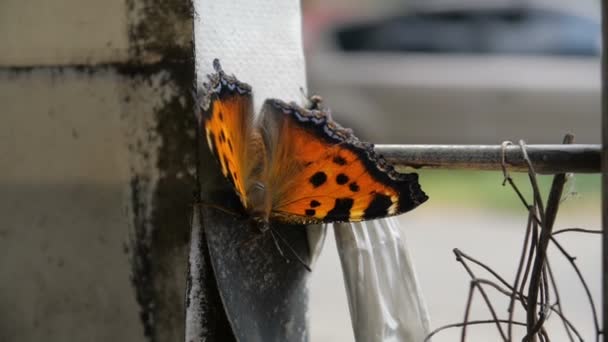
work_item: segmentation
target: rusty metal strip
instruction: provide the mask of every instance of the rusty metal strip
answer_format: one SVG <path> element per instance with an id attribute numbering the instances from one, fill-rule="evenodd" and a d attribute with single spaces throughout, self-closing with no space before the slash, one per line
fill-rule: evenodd
<path id="1" fill-rule="evenodd" d="M 418 168 L 486 170 L 502 170 L 503 145 L 377 145 L 375 149 L 400 170 L 407 167 Z M 529 156 L 535 166 L 537 172 L 543 174 L 553 174 L 569 172 L 582 173 L 600 173 L 600 159 L 601 145 L 581 144 L 564 145 L 556 144 L 554 145 L 526 145 Z M 504 148 L 504 161 L 510 171 L 528 172 L 523 158 L 520 147 L 516 145 L 509 145 Z"/>

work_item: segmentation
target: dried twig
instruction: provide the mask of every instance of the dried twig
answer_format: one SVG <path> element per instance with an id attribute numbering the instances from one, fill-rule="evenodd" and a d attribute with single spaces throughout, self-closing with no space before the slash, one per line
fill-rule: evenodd
<path id="1" fill-rule="evenodd" d="M 576 258 L 567 253 L 563 247 L 559 242 L 552 238 L 552 241 L 558 248 L 566 258 L 571 265 L 580 281 L 583 287 L 590 305 L 593 317 L 594 326 L 596 331 L 596 341 L 599 342 L 602 332 L 599 324 L 599 320 L 595 303 L 588 285 L 578 266 L 575 262 Z"/>
<path id="2" fill-rule="evenodd" d="M 519 263 L 514 282 L 512 288 L 517 289 L 519 283 L 523 268 L 524 263 L 526 259 L 526 255 L 528 243 L 532 227 L 533 222 L 532 213 L 530 212 L 529 216 L 523 245 Z M 508 340 L 512 342 L 512 331 L 515 299 L 518 292 L 514 290 L 511 294 L 510 299 L 508 310 L 509 315 L 508 322 Z M 526 304 L 523 299 L 522 304 L 525 308 Z"/>
<path id="3" fill-rule="evenodd" d="M 497 328 L 502 338 L 506 341 L 506 336 L 501 326 L 498 322 L 498 318 L 495 310 L 485 290 L 477 283 L 473 283 L 482 295 L 483 298 L 493 318 L 496 323 Z M 459 261 L 463 266 L 472 279 L 477 279 L 475 275 L 468 265 L 464 262 L 462 258 L 462 253 L 457 249 L 452 250 L 456 256 L 457 261 Z M 465 320 L 468 316 L 468 309 L 465 315 Z"/>
<path id="4" fill-rule="evenodd" d="M 439 332 L 449 328 L 462 327 L 461 341 L 465 341 L 468 325 L 492 324 L 496 326 L 503 341 L 513 341 L 513 326 L 525 326 L 527 333 L 523 340 L 528 342 L 539 341 L 550 341 L 550 337 L 543 325 L 551 313 L 555 313 L 562 322 L 569 341 L 584 341 L 580 333 L 564 313 L 561 303 L 561 296 L 547 256 L 548 245 L 553 244 L 572 266 L 586 293 L 592 311 L 596 333 L 596 342 L 601 334 L 596 306 L 588 286 L 574 259 L 554 237 L 559 234 L 570 232 L 601 234 L 601 231 L 582 228 L 569 228 L 553 231 L 554 222 L 562 200 L 563 191 L 568 175 L 563 173 L 555 175 L 552 184 L 545 209 L 534 167 L 528 156 L 526 142 L 520 141 L 519 145 L 523 160 L 527 165 L 530 184 L 533 192 L 533 200 L 531 206 L 508 173 L 505 157 L 506 147 L 513 144 L 507 141 L 502 144 L 502 155 L 503 185 L 509 184 L 528 211 L 528 219 L 517 271 L 512 285 L 497 272 L 481 261 L 454 248 L 457 261 L 461 263 L 471 278 L 470 287 L 463 322 L 440 327 L 427 336 L 426 341 Z M 499 318 L 484 287 L 489 286 L 509 298 L 508 319 Z M 480 293 L 493 319 L 469 321 L 469 317 L 476 290 Z M 477 277 L 467 262 L 475 264 L 492 276 L 496 281 Z M 514 320 L 516 302 L 520 303 L 526 312 L 526 323 Z M 565 145 L 573 142 L 573 135 L 567 135 L 564 140 Z M 501 324 L 507 324 L 506 335 Z M 527 296 L 523 294 L 527 287 Z"/>
<path id="5" fill-rule="evenodd" d="M 536 305 L 537 298 L 542 288 L 546 297 L 549 293 L 546 289 L 546 281 L 540 280 L 543 276 L 546 262 L 546 253 L 551 236 L 551 234 L 559 206 L 561 197 L 566 179 L 565 173 L 555 175 L 550 192 L 546 211 L 544 210 L 541 196 L 533 166 L 527 155 L 525 147 L 525 143 L 521 140 L 520 144 L 524 158 L 529 167 L 529 176 L 534 192 L 534 200 L 540 214 L 541 224 L 541 229 L 538 246 L 532 270 L 528 292 L 529 306 L 527 310 L 527 321 L 528 333 L 524 340 L 534 342 L 537 331 L 541 328 L 546 317 L 543 308 L 537 322 Z M 574 138 L 571 134 L 567 134 L 564 140 L 564 144 L 571 144 Z M 540 303 L 547 303 L 544 298 Z"/>
<path id="6" fill-rule="evenodd" d="M 456 323 L 445 325 L 434 330 L 425 337 L 425 342 L 430 340 L 433 336 L 442 331 L 450 328 L 454 328 L 461 327 L 465 325 L 476 325 L 485 324 L 504 323 L 508 323 L 507 320 L 502 319 L 497 321 L 493 320 L 478 320 L 470 321 L 466 323 Z M 522 326 L 526 326 L 525 322 L 512 322 L 512 324 Z"/>
<path id="7" fill-rule="evenodd" d="M 556 302 L 550 308 L 557 313 L 562 319 L 562 321 L 565 330 L 568 336 L 570 341 L 575 341 L 572 335 L 571 328 L 578 334 L 578 332 L 572 326 L 569 320 L 566 319 L 561 306 L 561 300 L 556 281 L 555 280 L 549 261 L 547 260 L 546 266 L 546 270 L 548 271 L 550 282 L 551 280 L 551 285 L 556 296 Z"/>
<path id="8" fill-rule="evenodd" d="M 586 233 L 593 234 L 602 234 L 602 231 L 600 230 L 596 230 L 580 228 L 564 228 L 566 229 L 561 229 L 556 231 L 551 234 L 554 236 L 555 236 L 559 234 L 570 232 Z"/>

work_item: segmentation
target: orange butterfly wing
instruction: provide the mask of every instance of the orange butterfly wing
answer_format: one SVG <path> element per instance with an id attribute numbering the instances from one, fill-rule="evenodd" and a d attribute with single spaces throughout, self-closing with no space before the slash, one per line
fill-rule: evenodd
<path id="1" fill-rule="evenodd" d="M 373 151 L 373 145 L 359 141 L 350 130 L 343 128 L 329 118 L 325 111 L 309 110 L 277 100 L 267 100 L 263 108 L 263 131 L 269 151 L 269 163 L 268 182 L 272 195 L 272 205 L 271 218 L 286 222 L 308 223 L 358 221 L 396 215 L 410 210 L 429 199 L 419 186 L 417 174 L 398 173 L 381 157 Z"/>
<path id="2" fill-rule="evenodd" d="M 236 78 L 227 75 L 222 71 L 218 60 L 214 60 L 215 74 L 209 76 L 209 83 L 205 84 L 199 106 L 202 111 L 202 120 L 208 145 L 220 164 L 222 173 L 234 187 L 244 206 L 248 206 L 248 199 L 246 194 L 247 186 L 246 182 L 251 171 L 246 162 L 251 149 L 250 142 L 253 122 L 253 103 L 250 85 L 239 82 Z"/>

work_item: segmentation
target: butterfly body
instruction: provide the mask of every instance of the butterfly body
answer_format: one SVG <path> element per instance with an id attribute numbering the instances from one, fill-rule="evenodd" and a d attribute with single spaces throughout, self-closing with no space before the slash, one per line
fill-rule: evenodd
<path id="1" fill-rule="evenodd" d="M 251 87 L 224 73 L 216 60 L 214 64 L 216 72 L 209 76 L 209 83 L 205 84 L 199 105 L 208 145 L 218 161 L 225 177 L 230 182 L 247 212 L 255 221 L 265 225 L 274 220 L 287 223 L 312 224 L 310 223 L 360 221 L 399 214 L 413 209 L 428 198 L 420 188 L 417 175 L 396 172 L 392 166 L 374 152 L 373 145 L 358 140 L 350 130 L 342 127 L 331 119 L 328 112 L 323 109 L 307 109 L 275 99 L 266 100 L 258 117 L 254 117 Z M 313 102 L 314 108 L 321 108 L 316 98 Z"/>

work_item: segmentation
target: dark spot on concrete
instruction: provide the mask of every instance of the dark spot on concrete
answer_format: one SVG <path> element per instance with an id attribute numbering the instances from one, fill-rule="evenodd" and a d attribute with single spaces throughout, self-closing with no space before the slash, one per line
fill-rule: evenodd
<path id="1" fill-rule="evenodd" d="M 337 184 L 342 185 L 343 185 L 349 182 L 349 177 L 346 175 L 342 173 L 341 173 L 337 175 L 336 180 Z"/>
<path id="2" fill-rule="evenodd" d="M 119 73 L 129 85 L 125 93 L 137 94 L 141 87 L 150 87 L 154 95 L 162 99 L 151 113 L 155 123 L 152 133 L 165 143 L 157 146 L 145 139 L 138 139 L 136 149 L 130 153 L 151 154 L 158 156 L 150 167 L 155 169 L 134 170 L 131 180 L 138 187 L 132 194 L 132 222 L 134 229 L 131 253 L 131 280 L 135 289 L 134 297 L 139 305 L 143 331 L 146 341 L 168 340 L 173 341 L 183 339 L 183 327 L 185 316 L 185 301 L 175 298 L 183 298 L 186 285 L 183 266 L 188 257 L 191 222 L 189 217 L 194 191 L 198 194 L 197 179 L 221 177 L 216 168 L 203 167 L 198 177 L 192 172 L 184 170 L 197 170 L 199 155 L 203 163 L 213 162 L 205 149 L 197 149 L 198 136 L 178 133 L 194 130 L 199 124 L 192 110 L 195 106 L 195 97 L 191 96 L 196 74 L 191 40 L 193 13 L 191 2 L 168 1 L 159 6 L 158 2 L 144 0 L 140 2 L 126 0 L 128 14 L 142 20 L 131 20 L 127 32 L 130 44 L 129 54 L 133 61 L 144 61 L 146 56 L 159 56 L 159 60 L 148 63 L 111 63 L 106 66 L 94 66 L 94 70 Z M 218 299 L 209 306 L 218 314 L 213 318 L 219 332 L 226 326 L 230 329 L 217 294 Z M 170 88 L 171 96 L 162 96 Z M 160 177 L 152 178 L 148 175 L 157 173 Z M 214 159 L 221 158 L 216 152 Z M 213 146 L 218 142 L 211 139 Z M 160 74 L 162 81 L 157 83 Z"/>
<path id="3" fill-rule="evenodd" d="M 316 211 L 312 209 L 306 209 L 305 212 L 306 216 L 314 216 L 316 213 Z"/>
<path id="4" fill-rule="evenodd" d="M 309 180 L 310 182 L 315 188 L 320 186 L 325 183 L 327 179 L 327 175 L 324 172 L 320 171 L 311 176 Z"/>
<path id="5" fill-rule="evenodd" d="M 333 161 L 335 164 L 342 165 L 346 165 L 347 161 L 342 157 L 338 155 L 336 156 L 334 156 Z"/>
<path id="6" fill-rule="evenodd" d="M 321 203 L 315 200 L 312 200 L 310 203 L 310 207 L 314 208 L 320 206 L 321 204 Z"/>
<path id="7" fill-rule="evenodd" d="M 353 192 L 358 192 L 360 189 L 359 185 L 355 182 L 353 182 L 349 184 L 349 189 Z"/>
<path id="8" fill-rule="evenodd" d="M 324 219 L 324 220 L 329 221 L 347 221 L 350 217 L 350 211 L 355 201 L 351 198 L 337 198 L 335 202 L 334 208 L 329 211 Z"/>

